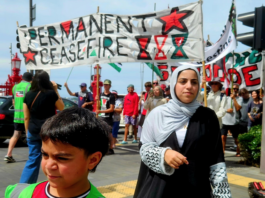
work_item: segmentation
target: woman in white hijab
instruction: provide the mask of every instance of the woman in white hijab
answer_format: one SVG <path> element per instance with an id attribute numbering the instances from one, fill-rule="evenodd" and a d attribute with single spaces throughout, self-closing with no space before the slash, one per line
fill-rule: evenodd
<path id="1" fill-rule="evenodd" d="M 144 123 L 141 139 L 141 146 L 140 153 L 142 161 L 135 193 L 134 198 L 161 198 L 176 197 L 180 198 L 199 197 L 207 198 L 214 197 L 231 197 L 230 189 L 227 180 L 226 169 L 222 147 L 220 129 L 218 120 L 214 111 L 208 108 L 202 106 L 196 101 L 199 91 L 200 80 L 198 72 L 196 68 L 188 66 L 180 66 L 172 74 L 170 87 L 172 95 L 172 99 L 166 104 L 153 109 Z"/>

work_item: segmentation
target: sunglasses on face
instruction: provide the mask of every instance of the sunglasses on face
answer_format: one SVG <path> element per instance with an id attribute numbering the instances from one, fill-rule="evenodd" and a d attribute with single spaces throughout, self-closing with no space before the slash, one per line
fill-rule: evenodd
<path id="1" fill-rule="evenodd" d="M 233 90 L 238 90 L 238 88 L 233 88 Z"/>
<path id="2" fill-rule="evenodd" d="M 220 83 L 214 82 L 212 83 L 210 84 L 212 85 L 218 85 Z"/>
<path id="3" fill-rule="evenodd" d="M 155 84 L 159 84 L 157 83 L 152 83 Z"/>

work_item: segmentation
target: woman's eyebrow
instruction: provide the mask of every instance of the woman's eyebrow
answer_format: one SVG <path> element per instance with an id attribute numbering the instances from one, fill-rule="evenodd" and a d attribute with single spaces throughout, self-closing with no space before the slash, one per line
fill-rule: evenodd
<path id="1" fill-rule="evenodd" d="M 179 80 L 184 79 L 185 80 L 189 80 L 186 78 L 179 78 Z M 197 80 L 198 82 L 198 79 L 190 79 L 193 80 Z"/>

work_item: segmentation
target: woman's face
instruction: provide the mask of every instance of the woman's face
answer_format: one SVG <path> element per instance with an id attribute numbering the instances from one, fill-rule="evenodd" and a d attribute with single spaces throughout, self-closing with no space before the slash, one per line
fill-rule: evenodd
<path id="1" fill-rule="evenodd" d="M 252 98 L 255 99 L 256 99 L 258 95 L 257 95 L 256 91 L 253 91 L 252 94 Z"/>
<path id="2" fill-rule="evenodd" d="M 185 70 L 181 72 L 178 77 L 176 86 L 175 87 L 175 92 L 179 100 L 184 103 L 190 103 L 196 98 L 199 88 L 199 84 L 196 72 L 192 70 Z"/>
<path id="3" fill-rule="evenodd" d="M 154 90 L 154 94 L 155 96 L 159 96 L 160 94 L 159 88 L 155 87 Z"/>

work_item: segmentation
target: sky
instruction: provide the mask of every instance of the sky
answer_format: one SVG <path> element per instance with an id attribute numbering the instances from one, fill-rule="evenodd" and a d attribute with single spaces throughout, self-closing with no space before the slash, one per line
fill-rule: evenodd
<path id="1" fill-rule="evenodd" d="M 37 9 L 36 14 L 36 19 L 33 23 L 34 26 L 49 24 L 69 20 L 74 18 L 92 14 L 97 12 L 98 5 L 101 13 L 130 15 L 142 14 L 154 11 L 154 5 L 156 2 L 156 11 L 174 7 L 185 4 L 195 2 L 195 0 L 164 0 L 162 1 L 152 0 L 75 0 L 77 1 L 70 0 L 33 0 L 33 4 L 36 4 Z M 11 72 L 10 44 L 12 43 L 12 53 L 15 54 L 17 52 L 20 59 L 24 59 L 22 55 L 16 47 L 16 22 L 18 21 L 20 26 L 25 25 L 29 26 L 29 0 L 15 0 L 11 1 L 3 0 L 0 3 L 0 22 L 1 26 L 0 31 L 0 84 L 4 84 Z M 208 34 L 211 40 L 214 44 L 220 37 L 221 31 L 223 30 L 227 20 L 232 0 L 224 0 L 220 1 L 212 0 L 203 0 L 203 7 L 204 39 L 206 40 Z M 110 79 L 112 82 L 111 90 L 116 90 L 120 94 L 125 94 L 127 85 L 134 84 L 136 92 L 141 93 L 141 86 L 140 63 L 123 63 L 122 71 L 119 73 L 107 64 L 102 64 L 101 80 Z M 73 92 L 79 91 L 79 85 L 83 82 L 90 84 L 90 76 L 93 75 L 93 68 L 90 74 L 90 65 L 84 65 L 82 66 L 74 67 L 68 81 L 69 88 Z M 260 7 L 265 0 L 238 0 L 236 3 L 237 14 L 254 11 L 255 7 Z M 51 70 L 51 79 L 59 84 L 63 85 L 70 73 L 71 68 Z M 247 27 L 238 21 L 237 24 L 237 32 L 241 33 L 253 31 L 253 28 Z M 143 82 L 152 81 L 152 71 L 146 66 L 144 66 L 144 78 Z M 244 45 L 239 42 L 236 52 L 241 52 L 250 48 Z M 61 96 L 65 97 L 69 96 L 64 86 L 60 92 Z M 24 62 L 22 60 L 21 69 L 21 75 L 26 71 Z"/>

